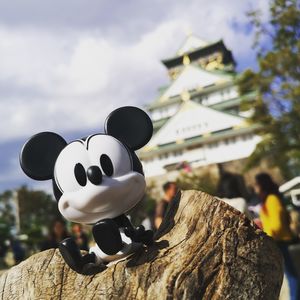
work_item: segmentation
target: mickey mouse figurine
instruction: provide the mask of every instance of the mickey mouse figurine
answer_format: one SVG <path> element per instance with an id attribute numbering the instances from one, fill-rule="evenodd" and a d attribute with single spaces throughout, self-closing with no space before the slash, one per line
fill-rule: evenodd
<path id="1" fill-rule="evenodd" d="M 20 163 L 23 170 L 30 178 L 37 180 L 52 180 L 54 195 L 57 200 L 60 213 L 69 221 L 86 224 L 93 224 L 92 232 L 96 245 L 90 249 L 88 254 L 82 255 L 73 238 L 67 238 L 60 243 L 59 248 L 61 254 L 68 265 L 79 274 L 96 274 L 104 264 L 126 257 L 145 245 L 153 244 L 153 231 L 145 230 L 143 226 L 135 228 L 125 214 L 129 210 L 135 206 L 143 197 L 146 185 L 142 165 L 134 151 L 146 145 L 153 134 L 153 126 L 150 118 L 145 112 L 136 107 L 126 106 L 114 110 L 106 119 L 104 133 L 96 134 L 68 143 L 58 134 L 51 132 L 42 132 L 33 136 L 24 144 L 20 156 Z"/>

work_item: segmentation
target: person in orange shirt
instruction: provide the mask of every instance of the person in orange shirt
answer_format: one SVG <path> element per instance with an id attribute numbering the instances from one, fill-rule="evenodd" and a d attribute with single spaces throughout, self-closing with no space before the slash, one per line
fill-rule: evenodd
<path id="1" fill-rule="evenodd" d="M 167 182 L 163 185 L 164 197 L 158 204 L 157 203 L 154 221 L 155 228 L 158 229 L 162 222 L 165 215 L 167 211 L 168 206 L 172 200 L 173 200 L 176 195 L 178 190 L 177 186 L 175 182 Z"/>
<path id="2" fill-rule="evenodd" d="M 288 246 L 294 242 L 292 233 L 289 227 L 289 218 L 288 213 L 282 201 L 282 196 L 279 191 L 278 185 L 274 182 L 269 174 L 265 173 L 256 174 L 255 181 L 255 190 L 261 201 L 262 206 L 259 214 L 263 229 L 266 233 L 274 239 L 282 253 L 284 261 L 285 272 L 288 280 L 290 291 L 290 300 L 299 299 L 299 280 L 293 262 L 289 253 Z"/>

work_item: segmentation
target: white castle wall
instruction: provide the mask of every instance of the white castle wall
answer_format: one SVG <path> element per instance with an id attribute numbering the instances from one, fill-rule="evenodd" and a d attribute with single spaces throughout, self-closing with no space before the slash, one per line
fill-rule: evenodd
<path id="1" fill-rule="evenodd" d="M 219 163 L 242 159 L 249 157 L 254 150 L 260 139 L 257 135 L 249 134 L 245 135 L 223 140 L 202 146 L 191 150 L 185 149 L 181 151 L 169 152 L 155 157 L 149 160 L 149 159 L 143 161 L 144 170 L 146 177 L 162 175 L 166 173 L 164 166 L 183 162 L 184 161 L 188 162 L 193 167 L 203 166 L 215 163 Z"/>

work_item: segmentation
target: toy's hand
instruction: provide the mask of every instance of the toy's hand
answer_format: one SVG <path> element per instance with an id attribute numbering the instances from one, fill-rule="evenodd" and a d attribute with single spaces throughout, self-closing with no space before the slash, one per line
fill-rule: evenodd
<path id="1" fill-rule="evenodd" d="M 127 236 L 133 240 L 134 240 L 135 236 L 135 229 L 132 227 L 125 227 L 124 230 L 125 235 Z"/>
<path id="2" fill-rule="evenodd" d="M 142 225 L 135 229 L 126 227 L 123 232 L 135 242 L 140 242 L 146 245 L 151 245 L 153 242 L 153 231 L 151 230 L 145 230 L 144 226 Z"/>

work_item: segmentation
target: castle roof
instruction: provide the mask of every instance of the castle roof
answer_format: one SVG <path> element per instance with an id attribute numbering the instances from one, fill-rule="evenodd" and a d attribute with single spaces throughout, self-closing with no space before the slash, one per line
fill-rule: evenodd
<path id="1" fill-rule="evenodd" d="M 224 40 L 220 40 L 212 43 L 207 43 L 198 39 L 190 37 L 185 42 L 181 48 L 177 51 L 176 55 L 170 58 L 164 59 L 163 58 L 162 63 L 169 69 L 178 66 L 182 65 L 184 56 L 188 55 L 191 62 L 208 56 L 214 53 L 223 53 L 223 59 L 222 64 L 226 65 L 230 64 L 235 65 L 235 62 L 231 50 L 227 49 L 223 41 Z"/>

